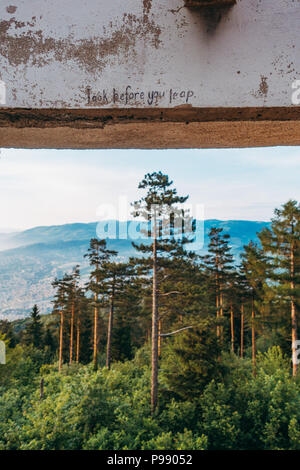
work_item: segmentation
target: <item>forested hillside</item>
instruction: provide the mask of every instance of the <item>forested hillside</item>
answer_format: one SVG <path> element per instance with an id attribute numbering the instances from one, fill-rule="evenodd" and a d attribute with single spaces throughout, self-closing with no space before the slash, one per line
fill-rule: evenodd
<path id="1" fill-rule="evenodd" d="M 133 254 L 121 260 L 118 251 L 104 239 L 92 237 L 83 255 L 88 268 L 84 282 L 79 264 L 51 280 L 54 298 L 51 315 L 42 318 L 37 304 L 32 307 L 30 318 L 23 324 L 0 321 L 0 338 L 7 344 L 7 364 L 0 366 L 0 449 L 179 449 L 300 449 L 300 381 L 298 372 L 297 343 L 299 331 L 297 321 L 300 299 L 300 204 L 292 199 L 275 210 L 271 223 L 260 230 L 257 243 L 250 241 L 244 246 L 238 261 L 234 258 L 230 236 L 222 227 L 211 225 L 208 235 L 207 250 L 201 254 L 186 249 L 193 234 L 192 225 L 186 224 L 191 214 L 185 213 L 182 226 L 174 222 L 188 196 L 180 196 L 166 174 L 159 172 L 146 175 L 139 185 L 140 199 L 133 204 L 133 216 L 144 218 L 151 227 L 151 236 L 147 243 L 137 239 L 132 246 Z"/>
<path id="2" fill-rule="evenodd" d="M 82 258 L 88 248 L 90 239 L 96 236 L 97 223 L 83 224 L 76 223 L 58 226 L 38 227 L 22 232 L 7 234 L 0 234 L 0 296 L 0 318 L 7 318 L 14 319 L 28 315 L 34 303 L 38 304 L 42 313 L 50 313 L 53 294 L 51 283 L 53 278 L 62 276 L 64 272 L 69 270 L 76 264 L 81 264 L 81 276 L 85 283 L 88 276 L 89 270 L 88 262 Z M 268 222 L 206 220 L 204 226 L 204 247 L 199 250 L 199 245 L 193 244 L 190 248 L 199 254 L 207 252 L 209 240 L 208 235 L 212 227 L 223 228 L 224 233 L 230 234 L 230 242 L 235 261 L 237 262 L 244 245 L 251 241 L 257 241 L 257 233 L 263 228 L 269 226 Z M 118 260 L 128 260 L 130 256 L 134 256 L 135 252 L 130 239 L 113 239 L 113 233 L 108 232 L 107 245 L 112 249 L 118 251 Z M 116 221 L 117 234 L 130 222 L 120 222 Z M 140 224 L 136 221 L 129 221 L 136 227 Z"/>

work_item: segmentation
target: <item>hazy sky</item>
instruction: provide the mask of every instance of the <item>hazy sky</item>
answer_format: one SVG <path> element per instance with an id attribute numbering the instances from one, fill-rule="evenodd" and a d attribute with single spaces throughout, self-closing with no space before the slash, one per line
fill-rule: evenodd
<path id="1" fill-rule="evenodd" d="M 0 231 L 6 229 L 24 229 L 39 225 L 50 225 L 77 222 L 97 221 L 97 209 L 101 204 L 112 203 L 117 205 L 120 196 L 126 197 L 130 203 L 138 197 L 137 185 L 145 173 L 160 170 L 170 175 L 181 195 L 190 195 L 190 202 L 194 204 L 204 204 L 204 218 L 230 219 L 269 220 L 274 209 L 291 198 L 300 200 L 300 147 L 212 150 L 165 150 L 161 151 L 123 150 L 94 150 L 90 151 L 50 150 L 26 150 L 2 149 L 0 157 L 0 188 L 1 210 Z"/>

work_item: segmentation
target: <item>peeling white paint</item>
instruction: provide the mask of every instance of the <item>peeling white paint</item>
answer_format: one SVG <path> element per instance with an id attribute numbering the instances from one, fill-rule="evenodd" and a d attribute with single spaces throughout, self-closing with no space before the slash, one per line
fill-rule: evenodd
<path id="1" fill-rule="evenodd" d="M 0 90 L 0 105 L 10 107 L 55 108 L 131 108 L 191 106 L 198 107 L 227 107 L 292 106 L 292 83 L 300 77 L 300 37 L 299 32 L 300 2 L 287 0 L 240 0 L 219 19 L 217 13 L 209 16 L 202 11 L 186 9 L 183 0 L 115 0 L 111 1 L 101 0 L 3 0 L 0 5 L 0 77 L 6 84 L 6 103 Z"/>

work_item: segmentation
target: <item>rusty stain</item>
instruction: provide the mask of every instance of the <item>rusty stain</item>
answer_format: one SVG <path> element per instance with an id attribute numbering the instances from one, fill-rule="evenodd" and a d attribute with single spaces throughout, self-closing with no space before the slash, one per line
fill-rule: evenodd
<path id="1" fill-rule="evenodd" d="M 0 53 L 13 66 L 30 63 L 37 66 L 43 66 L 48 64 L 53 60 L 61 61 L 74 60 L 81 66 L 85 67 L 88 72 L 95 73 L 102 70 L 111 56 L 119 57 L 123 55 L 124 61 L 128 62 L 129 54 L 135 54 L 134 48 L 139 40 L 146 39 L 154 48 L 159 48 L 161 28 L 147 17 L 151 7 L 151 0 L 144 0 L 144 14 L 142 18 L 132 14 L 124 14 L 120 23 L 111 24 L 103 30 L 105 37 L 96 37 L 74 41 L 71 35 L 66 38 L 58 39 L 50 37 L 44 37 L 42 30 L 30 30 L 16 36 L 11 29 L 21 29 L 27 27 L 33 28 L 36 24 L 36 17 L 32 17 L 32 21 L 26 23 L 17 21 L 14 17 L 7 21 L 0 21 Z"/>
<path id="2" fill-rule="evenodd" d="M 16 12 L 17 8 L 16 6 L 11 5 L 7 7 L 6 10 L 8 13 L 13 14 Z"/>
<path id="3" fill-rule="evenodd" d="M 181 6 L 176 9 L 169 9 L 168 11 L 172 13 L 172 14 L 176 14 L 179 13 L 180 10 L 184 8 L 185 8 L 184 4 L 183 6 Z"/>
<path id="4" fill-rule="evenodd" d="M 269 86 L 267 82 L 267 77 L 262 75 L 261 74 L 261 79 L 258 90 L 254 92 L 253 90 L 251 94 L 256 98 L 260 98 L 262 97 L 266 98 L 268 94 Z"/>
<path id="5" fill-rule="evenodd" d="M 0 22 L 0 37 L 2 37 L 2 33 L 3 34 L 7 33 L 11 26 L 14 25 L 15 29 L 23 28 L 27 25 L 25 24 L 27 23 L 18 21 L 13 17 L 9 21 L 5 21 L 5 20 Z"/>
<path id="6" fill-rule="evenodd" d="M 279 55 L 272 63 L 272 64 L 274 67 L 275 71 L 283 77 L 285 74 L 294 73 L 296 72 L 296 69 L 293 67 L 291 67 L 295 64 L 292 62 L 288 64 L 286 64 L 286 60 L 284 56 L 285 55 Z"/>
<path id="7" fill-rule="evenodd" d="M 152 6 L 152 0 L 143 0 L 143 9 L 144 17 L 148 17 L 149 14 Z"/>
<path id="8" fill-rule="evenodd" d="M 183 28 L 189 27 L 188 26 L 189 24 L 185 16 L 177 17 L 176 17 L 175 21 L 178 32 L 178 36 L 181 38 L 185 37 L 184 36 L 187 31 L 188 30 Z"/>
<path id="9" fill-rule="evenodd" d="M 267 96 L 269 87 L 267 81 L 267 77 L 263 76 L 261 76 L 261 82 L 259 88 L 259 94 L 266 97 Z"/>

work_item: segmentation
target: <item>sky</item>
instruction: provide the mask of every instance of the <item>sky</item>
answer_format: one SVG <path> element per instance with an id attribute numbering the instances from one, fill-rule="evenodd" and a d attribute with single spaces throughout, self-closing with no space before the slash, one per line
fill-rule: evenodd
<path id="1" fill-rule="evenodd" d="M 36 226 L 97 221 L 104 204 L 109 204 L 116 209 L 109 218 L 124 218 L 119 210 L 120 199 L 129 203 L 139 198 L 140 194 L 137 188 L 139 182 L 147 172 L 160 171 L 169 175 L 180 195 L 190 195 L 189 202 L 193 205 L 204 205 L 204 219 L 239 220 L 252 220 L 267 221 L 272 217 L 274 208 L 279 207 L 289 199 L 300 200 L 300 147 L 278 147 L 257 149 L 177 150 L 28 150 L 2 149 L 0 155 L 0 193 L 1 209 L 0 232 L 11 230 L 22 230 Z"/>

